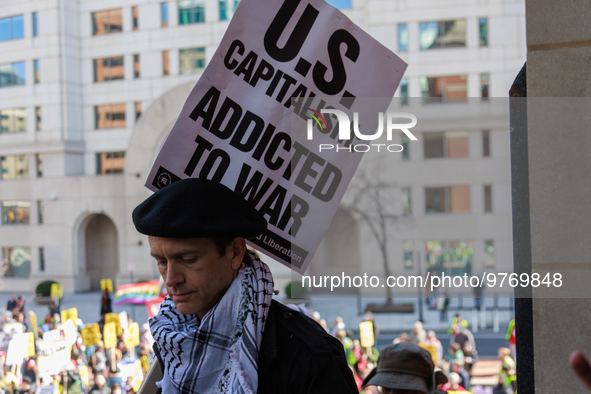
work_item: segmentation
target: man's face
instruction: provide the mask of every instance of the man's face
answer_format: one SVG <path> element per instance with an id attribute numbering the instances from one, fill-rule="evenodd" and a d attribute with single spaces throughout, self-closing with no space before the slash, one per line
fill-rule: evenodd
<path id="1" fill-rule="evenodd" d="M 196 314 L 201 318 L 222 298 L 236 276 L 245 251 L 245 238 L 235 238 L 232 244 L 226 248 L 226 254 L 221 257 L 212 239 L 206 238 L 190 238 L 184 239 L 155 237 L 149 236 L 149 242 L 151 254 L 156 260 L 159 271 L 167 288 L 167 292 L 175 304 L 178 311 L 183 314 Z"/>

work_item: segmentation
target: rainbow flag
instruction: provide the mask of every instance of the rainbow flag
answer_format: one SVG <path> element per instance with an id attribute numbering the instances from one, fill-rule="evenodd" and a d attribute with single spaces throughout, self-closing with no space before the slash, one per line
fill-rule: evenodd
<path id="1" fill-rule="evenodd" d="M 114 298 L 114 305 L 119 305 L 125 303 L 144 304 L 148 301 L 158 298 L 160 287 L 160 280 L 152 280 L 154 281 L 143 282 L 117 286 L 116 292 Z"/>

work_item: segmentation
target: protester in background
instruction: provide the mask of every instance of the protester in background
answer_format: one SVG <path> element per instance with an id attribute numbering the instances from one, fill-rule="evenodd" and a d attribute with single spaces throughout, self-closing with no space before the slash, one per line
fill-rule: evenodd
<path id="1" fill-rule="evenodd" d="M 106 386 L 106 380 L 104 376 L 99 374 L 95 376 L 95 383 L 93 387 L 91 389 L 88 394 L 111 394 L 111 390 Z"/>
<path id="2" fill-rule="evenodd" d="M 13 312 L 13 315 L 15 315 L 19 313 L 25 313 L 25 301 L 22 296 L 19 295 L 16 301 L 16 305 L 12 312 Z"/>
<path id="3" fill-rule="evenodd" d="M 464 368 L 470 373 L 471 373 L 473 365 L 474 365 L 478 357 L 477 356 L 477 352 L 473 351 L 472 347 L 470 343 L 466 343 L 463 348 L 462 350 L 464 354 L 465 358 Z"/>
<path id="4" fill-rule="evenodd" d="M 509 323 L 506 335 L 505 337 L 508 343 L 512 355 L 514 360 L 516 361 L 516 338 L 515 323 L 515 319 L 512 319 Z"/>
<path id="5" fill-rule="evenodd" d="M 345 323 L 343 322 L 343 318 L 339 316 L 338 315 L 335 319 L 333 328 L 332 329 L 330 333 L 332 336 L 337 337 L 338 331 L 343 330 L 345 330 Z"/>
<path id="6" fill-rule="evenodd" d="M 374 341 L 378 342 L 377 341 L 377 338 L 379 334 L 379 330 L 376 323 L 375 322 L 373 314 L 371 311 L 366 311 L 364 315 L 364 321 L 368 321 L 372 322 L 373 333 L 374 337 Z"/>
<path id="7" fill-rule="evenodd" d="M 516 365 L 514 360 L 510 357 L 511 351 L 509 348 L 503 347 L 498 349 L 498 359 L 502 361 L 502 365 L 498 376 L 502 379 L 502 384 L 506 391 L 510 392 L 514 392 L 516 389 Z M 507 390 L 511 388 L 511 391 Z"/>
<path id="8" fill-rule="evenodd" d="M 433 393 L 437 381 L 431 356 L 428 351 L 414 344 L 408 343 L 398 343 L 400 344 L 386 346 L 380 353 L 377 364 L 377 368 L 373 369 L 363 382 L 362 388 L 369 386 L 377 386 L 382 387 L 383 393 L 411 392 L 414 394 L 422 393 L 427 394 Z"/>
<path id="9" fill-rule="evenodd" d="M 112 313 L 112 303 L 113 297 L 111 293 L 105 288 L 102 292 L 101 305 L 101 309 L 100 313 L 102 317 L 103 316 L 107 313 Z"/>
<path id="10" fill-rule="evenodd" d="M 409 342 L 409 336 L 408 334 L 403 332 L 404 333 L 400 333 L 398 338 L 396 338 L 393 340 L 393 344 L 396 344 L 404 342 Z"/>
<path id="11" fill-rule="evenodd" d="M 463 364 L 461 360 L 457 359 L 456 359 L 452 361 L 451 367 L 451 371 L 455 373 L 457 373 L 460 378 L 459 384 L 467 390 L 470 390 L 470 376 L 466 370 L 465 369 Z"/>
<path id="12" fill-rule="evenodd" d="M 460 377 L 457 373 L 453 372 L 451 372 L 448 376 L 448 383 L 442 387 L 443 392 L 444 391 L 466 391 L 465 388 L 460 385 Z"/>
<path id="13" fill-rule="evenodd" d="M 437 339 L 435 331 L 431 330 L 427 331 L 427 336 L 426 343 L 435 346 L 437 354 L 437 366 L 441 366 L 441 364 L 443 357 L 443 347 L 440 341 Z"/>
<path id="14" fill-rule="evenodd" d="M 410 332 L 409 337 L 409 342 L 415 344 L 423 343 L 425 342 L 427 338 L 427 334 L 425 330 L 423 328 L 422 322 L 418 321 L 415 321 L 413 330 Z"/>
<path id="15" fill-rule="evenodd" d="M 15 308 L 17 305 L 17 303 L 14 295 L 11 295 L 9 300 L 7 303 L 7 305 L 6 310 L 12 312 Z"/>
<path id="16" fill-rule="evenodd" d="M 465 358 L 460 346 L 458 343 L 452 343 L 449 347 L 448 351 L 448 355 L 445 356 L 445 360 L 449 362 L 449 368 L 448 372 L 451 372 L 451 366 L 454 360 L 460 360 L 463 364 Z"/>

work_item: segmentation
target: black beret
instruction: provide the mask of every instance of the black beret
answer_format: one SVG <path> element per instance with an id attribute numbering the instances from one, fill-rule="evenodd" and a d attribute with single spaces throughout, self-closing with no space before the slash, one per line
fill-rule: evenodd
<path id="1" fill-rule="evenodd" d="M 257 210 L 241 197 L 226 186 L 213 181 L 195 178 L 186 178 L 172 183 L 157 191 L 134 209 L 132 216 L 137 231 L 146 235 L 167 238 L 196 238 L 229 237 L 240 236 L 246 238 L 256 237 L 265 231 L 267 227 L 267 221 Z"/>

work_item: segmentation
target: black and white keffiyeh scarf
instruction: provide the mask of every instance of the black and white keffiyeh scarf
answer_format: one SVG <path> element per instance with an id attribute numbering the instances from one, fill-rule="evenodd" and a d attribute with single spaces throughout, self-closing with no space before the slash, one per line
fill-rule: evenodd
<path id="1" fill-rule="evenodd" d="M 164 299 L 159 313 L 150 320 L 150 328 L 165 365 L 163 380 L 157 383 L 165 394 L 248 393 L 256 393 L 258 385 L 257 363 L 266 319 L 272 299 L 274 282 L 269 268 L 253 251 L 247 250 L 241 267 L 235 280 L 220 301 L 199 321 L 195 315 L 180 314 L 168 296 Z"/>

